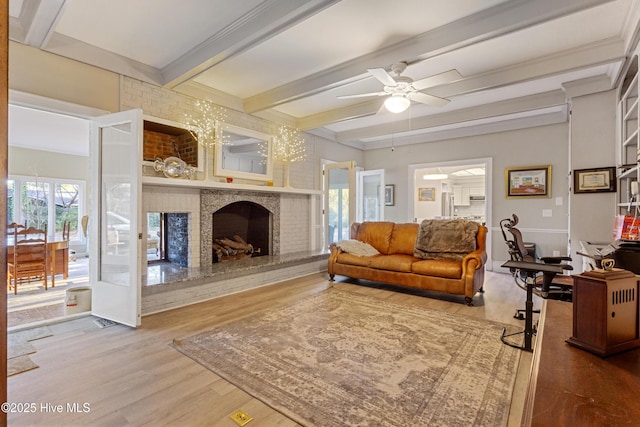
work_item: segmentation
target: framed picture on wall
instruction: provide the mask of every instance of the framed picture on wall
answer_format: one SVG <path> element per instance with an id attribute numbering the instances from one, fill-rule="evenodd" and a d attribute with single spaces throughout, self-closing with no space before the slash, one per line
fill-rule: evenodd
<path id="1" fill-rule="evenodd" d="M 428 188 L 418 188 L 418 200 L 421 201 L 435 201 L 435 193 L 436 189 L 432 187 Z"/>
<path id="2" fill-rule="evenodd" d="M 610 192 L 616 192 L 616 171 L 615 167 L 604 167 L 606 168 L 582 169 L 573 171 L 573 190 L 574 194 L 587 193 Z"/>
<path id="3" fill-rule="evenodd" d="M 394 204 L 394 184 L 389 184 L 385 186 L 384 200 L 385 206 L 393 206 Z"/>
<path id="4" fill-rule="evenodd" d="M 507 168 L 505 172 L 506 178 L 507 198 L 530 197 L 551 197 L 551 164 L 544 166 Z"/>

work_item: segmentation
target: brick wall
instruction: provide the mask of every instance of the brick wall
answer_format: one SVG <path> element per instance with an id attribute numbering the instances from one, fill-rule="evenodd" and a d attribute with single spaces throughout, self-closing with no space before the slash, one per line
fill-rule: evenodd
<path id="1" fill-rule="evenodd" d="M 143 135 L 143 160 L 153 161 L 157 159 L 165 159 L 172 156 L 181 158 L 188 164 L 197 165 L 197 146 L 193 146 L 195 142 L 190 135 L 175 136 L 159 132 L 144 130 Z"/>

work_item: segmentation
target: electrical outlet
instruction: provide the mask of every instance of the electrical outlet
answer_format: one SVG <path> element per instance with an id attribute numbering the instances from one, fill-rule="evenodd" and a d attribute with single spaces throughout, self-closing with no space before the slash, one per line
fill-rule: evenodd
<path id="1" fill-rule="evenodd" d="M 551 256 L 558 257 L 560 256 L 560 251 L 556 250 L 555 249 L 552 253 L 553 255 Z"/>
<path id="2" fill-rule="evenodd" d="M 552 210 L 550 209 L 543 209 L 542 212 L 542 216 L 545 217 L 552 217 Z"/>

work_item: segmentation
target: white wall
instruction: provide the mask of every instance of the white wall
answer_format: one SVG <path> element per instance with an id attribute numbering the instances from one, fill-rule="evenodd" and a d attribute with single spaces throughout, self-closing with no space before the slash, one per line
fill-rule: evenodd
<path id="1" fill-rule="evenodd" d="M 407 181 L 409 165 L 414 164 L 440 162 L 491 157 L 493 166 L 492 210 L 490 237 L 493 250 L 494 267 L 499 267 L 508 257 L 506 246 L 498 225 L 500 220 L 516 213 L 520 218 L 520 226 L 526 240 L 537 242 L 544 255 L 552 255 L 554 249 L 566 255 L 568 234 L 568 122 L 553 125 L 440 141 L 396 147 L 395 151 L 380 149 L 365 152 L 365 168 L 370 169 L 384 168 L 386 184 L 396 184 L 396 205 L 385 207 L 385 219 L 398 222 L 412 222 L 413 218 L 408 206 Z M 510 167 L 552 165 L 551 198 L 506 199 L 505 169 Z M 542 210 L 551 210 L 552 217 L 542 217 Z"/>
<path id="2" fill-rule="evenodd" d="M 572 98 L 571 141 L 571 170 L 615 166 L 615 155 L 614 144 L 616 140 L 615 114 L 616 108 L 616 92 L 612 91 Z M 571 228 L 571 255 L 573 259 L 574 273 L 582 272 L 582 257 L 575 252 L 580 249 L 579 241 L 583 240 L 594 242 L 611 242 L 615 215 L 616 193 L 574 194 L 570 194 L 571 214 L 570 220 Z"/>

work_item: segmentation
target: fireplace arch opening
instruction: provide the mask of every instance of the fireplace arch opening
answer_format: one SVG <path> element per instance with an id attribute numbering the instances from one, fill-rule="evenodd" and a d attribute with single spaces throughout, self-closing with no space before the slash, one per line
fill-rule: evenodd
<path id="1" fill-rule="evenodd" d="M 212 263 L 223 261 L 251 257 L 269 255 L 271 251 L 272 215 L 268 209 L 256 203 L 249 201 L 238 201 L 226 205 L 213 213 L 212 224 Z"/>

